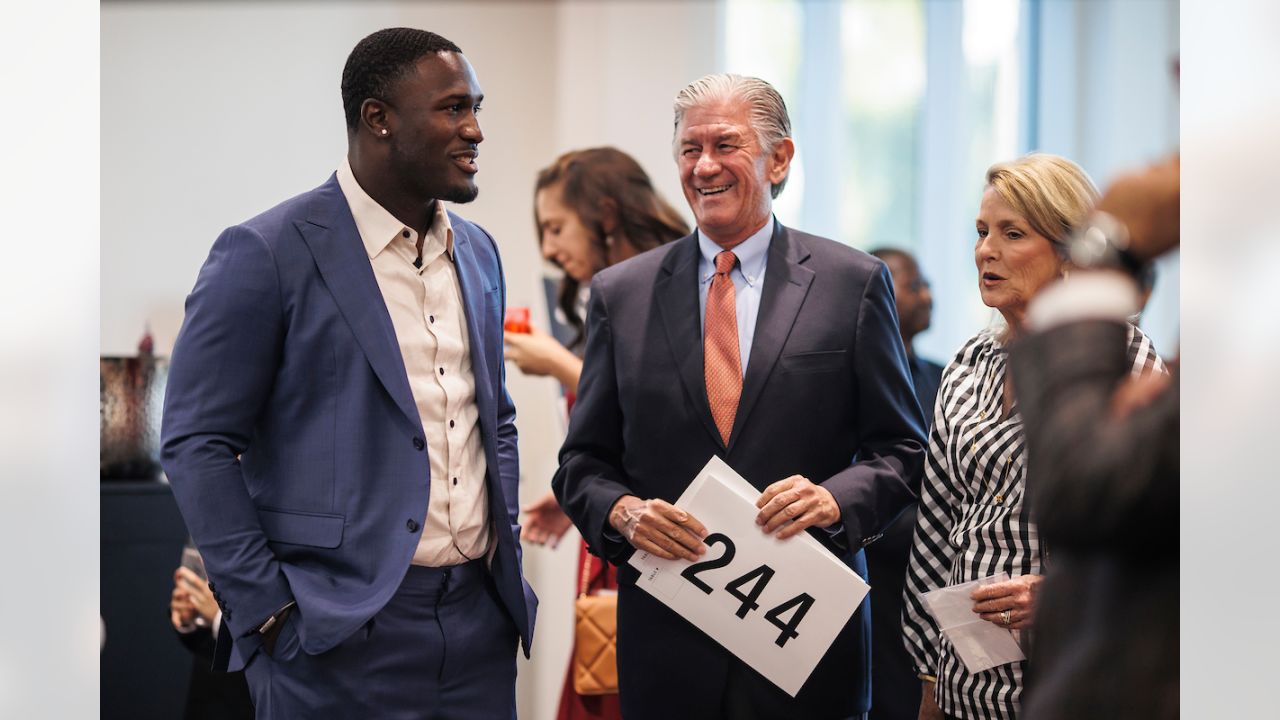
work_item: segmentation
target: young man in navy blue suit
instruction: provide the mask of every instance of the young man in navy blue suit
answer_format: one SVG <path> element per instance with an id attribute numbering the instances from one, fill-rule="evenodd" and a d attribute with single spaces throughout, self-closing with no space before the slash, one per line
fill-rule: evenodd
<path id="1" fill-rule="evenodd" d="M 456 45 L 430 32 L 395 27 L 362 39 L 348 58 L 341 82 L 349 145 L 347 157 L 325 184 L 221 233 L 186 304 L 186 317 L 173 352 L 163 423 L 162 460 L 188 527 L 202 554 L 223 617 L 216 667 L 245 668 L 258 717 L 513 718 L 516 639 L 529 651 L 537 601 L 522 575 L 516 518 L 518 469 L 513 405 L 505 387 L 501 337 L 505 289 L 496 243 L 487 232 L 442 207 L 475 199 L 481 91 L 473 69 Z"/>
<path id="2" fill-rule="evenodd" d="M 865 713 L 869 705 L 869 622 L 864 603 L 840 633 L 794 699 L 635 584 L 639 573 L 625 562 L 638 549 L 667 559 L 700 557 L 707 528 L 673 504 L 712 455 L 719 456 L 759 490 L 757 524 L 782 539 L 807 531 L 866 576 L 861 550 L 912 500 L 924 458 L 923 422 L 907 370 L 888 271 L 881 261 L 841 244 L 782 226 L 772 215 L 772 200 L 783 188 L 795 150 L 785 103 L 772 85 L 755 78 L 712 74 L 689 85 L 676 98 L 674 150 L 686 198 L 698 223 L 696 233 L 600 272 L 593 278 L 584 366 L 577 399 L 552 489 L 595 553 L 619 565 L 618 662 L 621 706 L 627 719 L 845 719 Z"/>

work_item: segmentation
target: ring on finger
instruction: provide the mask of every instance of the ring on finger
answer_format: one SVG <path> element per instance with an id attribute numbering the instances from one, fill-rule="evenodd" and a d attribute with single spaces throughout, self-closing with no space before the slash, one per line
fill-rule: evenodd
<path id="1" fill-rule="evenodd" d="M 1009 626 L 1011 623 L 1011 616 L 1009 610 L 1003 610 L 1000 614 L 1001 623 L 1005 626 Z"/>

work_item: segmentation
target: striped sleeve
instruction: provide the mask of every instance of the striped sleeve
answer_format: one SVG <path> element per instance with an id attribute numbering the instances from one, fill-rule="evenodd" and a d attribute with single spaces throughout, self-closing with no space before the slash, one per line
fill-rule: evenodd
<path id="1" fill-rule="evenodd" d="M 1163 374 L 1168 374 L 1168 370 L 1165 364 L 1156 351 L 1151 340 L 1141 329 L 1130 323 L 1128 327 L 1128 340 L 1127 355 L 1131 365 L 1130 376 L 1139 377 L 1156 372 Z"/>

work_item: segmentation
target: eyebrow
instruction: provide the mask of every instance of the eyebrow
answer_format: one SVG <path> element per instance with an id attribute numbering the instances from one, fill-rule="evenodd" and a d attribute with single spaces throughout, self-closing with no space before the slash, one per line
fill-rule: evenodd
<path id="1" fill-rule="evenodd" d="M 993 223 L 998 227 L 1005 228 L 1003 227 L 1015 226 L 1019 224 L 1019 221 L 1003 219 Z M 988 225 L 990 224 L 979 218 L 975 218 L 975 225 Z"/>
<path id="2" fill-rule="evenodd" d="M 481 94 L 473 97 L 468 93 L 457 93 L 446 96 L 440 100 L 441 103 L 450 102 L 464 102 L 472 100 L 477 104 L 480 104 L 483 100 L 485 95 Z"/>
<path id="3" fill-rule="evenodd" d="M 742 132 L 735 130 L 726 130 L 714 136 L 713 140 L 717 143 L 727 140 L 741 141 L 745 136 Z M 681 140 L 681 145 L 698 145 L 702 143 L 697 140 L 687 136 Z"/>

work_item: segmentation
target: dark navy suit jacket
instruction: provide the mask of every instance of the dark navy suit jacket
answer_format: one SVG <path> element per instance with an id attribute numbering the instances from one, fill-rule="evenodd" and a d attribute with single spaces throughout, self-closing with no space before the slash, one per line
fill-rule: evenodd
<path id="1" fill-rule="evenodd" d="M 872 646 L 872 704 L 868 720 L 914 720 L 918 717 L 921 689 L 921 683 L 904 642 L 902 627 L 903 591 L 917 517 L 917 505 L 913 502 L 865 552 L 869 582 L 871 586 Z M 943 370 L 942 366 L 915 355 L 909 355 L 907 360 L 918 401 L 924 414 L 926 432 L 931 427 L 934 407 Z M 912 489 L 918 494 L 920 487 L 918 478 Z"/>
<path id="2" fill-rule="evenodd" d="M 296 627 L 303 651 L 317 655 L 337 645 L 374 616 L 397 590 L 416 548 L 427 509 L 430 483 L 429 453 L 392 323 L 345 197 L 333 175 L 326 183 L 224 232 L 218 237 L 187 301 L 185 319 L 172 355 L 162 428 L 162 464 L 222 607 L 224 629 L 218 639 L 235 638 L 229 669 L 242 668 L 260 644 L 254 628 L 290 600 L 296 600 Z M 537 600 L 522 575 L 517 514 L 518 461 L 514 406 L 506 390 L 502 350 L 502 315 L 506 291 L 496 244 L 484 230 L 450 212 L 455 238 L 455 260 L 464 302 L 487 471 L 486 481 L 497 546 L 489 567 L 528 654 Z"/>
<path id="3" fill-rule="evenodd" d="M 771 241 L 757 324 L 734 425 L 726 447 L 712 419 L 705 390 L 699 305 L 697 236 L 692 235 L 600 272 L 593 281 L 585 358 L 577 399 L 553 488 L 593 551 L 620 565 L 618 649 L 623 708 L 639 717 L 697 717 L 697 707 L 714 708 L 723 690 L 730 657 L 693 627 L 673 620 L 675 614 L 634 587 L 637 572 L 625 563 L 631 547 L 617 545 L 606 516 L 616 500 L 624 494 L 675 501 L 711 456 L 718 455 L 759 490 L 792 474 L 802 474 L 829 489 L 842 510 L 843 533 L 812 531 L 818 539 L 865 574 L 860 549 L 916 497 L 911 489 L 924 464 L 924 430 L 900 338 L 890 276 L 882 261 L 838 243 L 776 225 Z M 866 710 L 869 700 L 869 623 L 864 602 L 791 705 L 795 717 L 846 717 Z M 628 692 L 629 680 L 648 688 L 638 673 L 655 673 L 653 662 L 662 663 L 654 693 Z M 664 683 L 687 677 L 700 678 L 695 687 L 660 692 Z M 706 694 L 705 704 L 686 696 L 673 705 L 672 693 Z"/>

